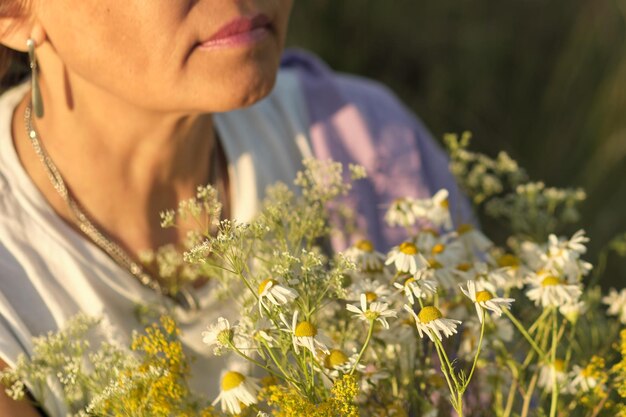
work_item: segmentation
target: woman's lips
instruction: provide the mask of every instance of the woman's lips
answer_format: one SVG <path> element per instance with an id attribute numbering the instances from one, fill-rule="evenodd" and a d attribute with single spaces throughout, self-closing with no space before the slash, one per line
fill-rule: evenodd
<path id="1" fill-rule="evenodd" d="M 258 14 L 250 17 L 246 16 L 239 17 L 233 20 L 222 27 L 208 39 L 199 43 L 199 48 L 208 49 L 219 47 L 237 46 L 256 42 L 266 37 L 269 33 L 271 29 L 271 20 L 264 14 Z"/>

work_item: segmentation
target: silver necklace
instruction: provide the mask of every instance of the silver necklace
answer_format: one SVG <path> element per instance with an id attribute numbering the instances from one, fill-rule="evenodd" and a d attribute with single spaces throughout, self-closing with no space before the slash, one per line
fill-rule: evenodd
<path id="1" fill-rule="evenodd" d="M 73 198 L 65 183 L 59 171 L 40 141 L 32 116 L 32 110 L 30 102 L 26 107 L 24 118 L 26 130 L 33 147 L 43 166 L 54 188 L 66 203 L 73 215 L 77 226 L 85 235 L 119 265 L 128 271 L 144 286 L 172 299 L 183 309 L 190 311 L 199 309 L 199 303 L 192 289 L 187 286 L 182 286 L 174 293 L 168 287 L 163 285 L 153 277 L 122 248 L 98 229 L 84 212 L 77 201 Z M 215 177 L 216 153 L 214 145 L 211 156 L 211 180 Z"/>

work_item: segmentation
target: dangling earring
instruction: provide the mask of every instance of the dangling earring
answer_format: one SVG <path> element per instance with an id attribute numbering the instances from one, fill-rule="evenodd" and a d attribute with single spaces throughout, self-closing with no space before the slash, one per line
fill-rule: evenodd
<path id="1" fill-rule="evenodd" d="M 44 109 L 39 82 L 38 69 L 38 65 L 35 53 L 35 43 L 33 39 L 27 39 L 27 45 L 28 49 L 31 73 L 32 106 L 35 114 L 38 118 L 42 118 L 44 114 Z"/>

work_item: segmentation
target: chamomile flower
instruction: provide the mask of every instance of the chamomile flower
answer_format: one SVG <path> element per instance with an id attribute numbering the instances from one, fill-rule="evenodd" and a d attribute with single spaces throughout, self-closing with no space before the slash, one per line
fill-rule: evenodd
<path id="1" fill-rule="evenodd" d="M 502 287 L 502 289 L 507 290 L 514 288 L 522 289 L 524 283 L 524 279 L 529 271 L 522 265 L 520 260 L 516 255 L 505 253 L 497 256 L 496 260 L 497 264 L 508 278 Z"/>
<path id="2" fill-rule="evenodd" d="M 409 198 L 401 198 L 393 201 L 385 214 L 384 218 L 387 224 L 392 227 L 396 226 L 409 227 L 415 224 L 417 219 L 413 211 L 414 200 Z"/>
<path id="3" fill-rule="evenodd" d="M 553 378 L 556 378 L 557 385 L 559 393 L 567 390 L 567 385 L 568 375 L 565 369 L 565 362 L 557 358 L 554 364 L 544 364 L 540 366 L 539 375 L 537 385 L 542 388 L 545 392 L 550 393 L 552 392 L 554 384 Z"/>
<path id="4" fill-rule="evenodd" d="M 602 302 L 609 306 L 607 313 L 610 315 L 619 316 L 619 319 L 622 324 L 626 324 L 626 288 L 621 290 L 619 293 L 613 288 L 610 291 L 609 295 L 602 298 Z"/>
<path id="5" fill-rule="evenodd" d="M 539 273 L 529 279 L 532 287 L 526 293 L 529 299 L 535 302 L 535 305 L 542 305 L 542 307 L 558 307 L 577 303 L 582 293 L 580 285 L 574 284 L 570 284 L 566 281 L 556 276 L 543 273 Z"/>
<path id="6" fill-rule="evenodd" d="M 378 271 L 382 269 L 385 261 L 385 255 L 375 250 L 372 242 L 365 239 L 363 239 L 356 242 L 353 246 L 346 250 L 345 255 L 356 264 L 358 269 L 361 271 Z"/>
<path id="7" fill-rule="evenodd" d="M 355 314 L 360 319 L 366 321 L 378 321 L 385 329 L 389 329 L 389 325 L 386 318 L 392 317 L 396 317 L 397 315 L 396 311 L 388 308 L 388 304 L 381 302 L 372 302 L 368 308 L 366 294 L 361 294 L 361 309 L 351 304 L 346 305 L 347 310 Z"/>
<path id="8" fill-rule="evenodd" d="M 219 401 L 223 412 L 227 412 L 234 415 L 239 415 L 242 411 L 242 406 L 248 406 L 257 403 L 257 395 L 260 390 L 259 386 L 254 378 L 244 376 L 243 374 L 233 371 L 226 371 L 222 377 L 221 384 L 221 392 L 211 405 L 215 406 Z"/>
<path id="9" fill-rule="evenodd" d="M 569 322 L 575 323 L 580 316 L 586 312 L 587 307 L 583 300 L 569 304 L 565 304 L 559 307 L 559 311 Z"/>
<path id="10" fill-rule="evenodd" d="M 409 276 L 402 284 L 397 282 L 392 285 L 403 292 L 409 301 L 410 304 L 415 304 L 415 299 L 423 299 L 435 294 L 437 291 L 437 282 L 427 279 L 417 279 L 413 276 Z"/>
<path id="11" fill-rule="evenodd" d="M 427 258 L 429 266 L 425 272 L 423 278 L 431 278 L 439 283 L 443 287 L 449 289 L 457 286 L 457 280 L 454 266 L 465 259 L 465 250 L 460 242 L 441 239 L 430 247 L 423 248 L 423 253 L 428 254 Z"/>
<path id="12" fill-rule="evenodd" d="M 582 392 L 587 392 L 593 390 L 597 385 L 602 384 L 600 380 L 586 368 L 583 368 L 577 365 L 574 365 L 571 372 L 569 376 L 571 380 L 569 386 L 569 391 L 573 393 Z"/>
<path id="13" fill-rule="evenodd" d="M 349 373 L 356 365 L 356 371 L 360 372 L 364 371 L 366 367 L 361 363 L 356 364 L 358 359 L 358 354 L 355 349 L 350 356 L 346 355 L 342 350 L 336 349 L 332 349 L 324 358 L 323 363 L 324 367 L 330 371 L 328 375 L 332 378 L 337 378 L 341 374 Z"/>
<path id="14" fill-rule="evenodd" d="M 293 316 L 292 321 L 290 326 L 283 315 L 281 313 L 281 319 L 285 325 L 289 327 L 288 331 L 292 334 L 292 342 L 296 353 L 299 353 L 299 348 L 301 347 L 309 350 L 316 358 L 320 352 L 327 354 L 329 351 L 325 344 L 321 340 L 317 327 L 308 320 L 298 321 L 299 312 L 296 310 Z"/>
<path id="15" fill-rule="evenodd" d="M 420 337 L 424 338 L 424 333 L 429 337 L 431 341 L 435 342 L 435 337 L 441 341 L 443 340 L 443 336 L 449 337 L 457 333 L 457 327 L 461 322 L 456 320 L 444 318 L 440 310 L 434 306 L 427 306 L 421 309 L 417 315 L 411 306 L 405 304 L 403 308 L 413 316 Z"/>
<path id="16" fill-rule="evenodd" d="M 413 207 L 413 211 L 417 218 L 422 217 L 426 219 L 437 228 L 452 229 L 452 221 L 449 210 L 449 192 L 445 189 L 441 189 L 429 199 L 421 200 L 416 201 Z"/>
<path id="17" fill-rule="evenodd" d="M 374 280 L 367 278 L 358 281 L 349 287 L 348 301 L 356 301 L 360 300 L 362 294 L 365 294 L 368 302 L 385 301 L 391 294 L 391 292 L 388 285 L 383 285 L 378 280 Z"/>
<path id="18" fill-rule="evenodd" d="M 278 281 L 271 278 L 267 278 L 260 283 L 258 288 L 259 306 L 259 311 L 262 316 L 263 314 L 263 309 L 269 310 L 271 306 L 268 303 L 278 306 L 284 305 L 294 300 L 298 297 L 298 293 L 293 289 L 287 286 L 279 284 Z"/>
<path id="19" fill-rule="evenodd" d="M 225 349 L 229 348 L 233 341 L 236 326 L 231 326 L 228 320 L 223 317 L 219 317 L 216 323 L 209 325 L 206 331 L 202 332 L 202 341 L 210 347 L 214 345 L 214 354 L 219 355 Z"/>
<path id="20" fill-rule="evenodd" d="M 399 272 L 406 272 L 414 275 L 428 267 L 428 262 L 420 252 L 415 244 L 407 241 L 393 248 L 389 253 L 385 265 L 393 264 Z"/>
<path id="21" fill-rule="evenodd" d="M 262 317 L 255 323 L 255 327 L 249 332 L 253 337 L 256 340 L 262 343 L 266 343 L 269 347 L 274 347 L 276 343 L 276 338 L 272 335 L 275 333 L 276 329 L 273 323 L 267 319 Z"/>
<path id="22" fill-rule="evenodd" d="M 498 317 L 502 315 L 502 308 L 509 308 L 511 303 L 515 301 L 513 298 L 506 298 L 494 297 L 492 293 L 484 289 L 483 286 L 473 281 L 468 281 L 466 285 L 467 289 L 460 286 L 461 291 L 474 303 L 478 316 L 480 322 L 482 323 L 484 310 L 489 310 L 495 313 Z"/>

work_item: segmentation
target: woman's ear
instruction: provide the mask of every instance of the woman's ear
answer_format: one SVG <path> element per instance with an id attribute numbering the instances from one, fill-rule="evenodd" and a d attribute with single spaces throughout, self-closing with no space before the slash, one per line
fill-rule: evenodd
<path id="1" fill-rule="evenodd" d="M 29 16 L 18 16 L 16 17 L 0 17 L 0 44 L 12 49 L 22 52 L 27 52 L 27 41 L 29 38 L 35 40 L 35 45 L 40 46 L 46 39 L 46 34 L 44 28 L 39 22 L 34 20 Z"/>

